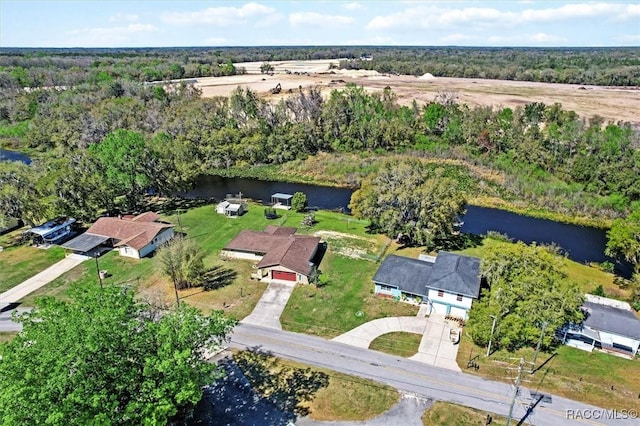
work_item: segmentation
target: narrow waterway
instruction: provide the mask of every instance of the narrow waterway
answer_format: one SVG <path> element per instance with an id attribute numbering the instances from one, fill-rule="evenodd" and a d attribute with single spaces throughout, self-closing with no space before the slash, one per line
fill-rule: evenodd
<path id="1" fill-rule="evenodd" d="M 19 152 L 0 149 L 0 161 L 18 161 L 22 162 L 26 164 L 31 164 L 31 159 L 25 154 L 19 153 Z"/>

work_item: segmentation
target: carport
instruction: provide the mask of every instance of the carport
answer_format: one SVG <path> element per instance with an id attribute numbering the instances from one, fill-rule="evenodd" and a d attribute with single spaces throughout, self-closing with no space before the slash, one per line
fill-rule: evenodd
<path id="1" fill-rule="evenodd" d="M 111 238 L 99 235 L 85 233 L 61 245 L 65 250 L 70 250 L 76 253 L 81 254 L 87 254 L 93 251 L 98 247 Z"/>

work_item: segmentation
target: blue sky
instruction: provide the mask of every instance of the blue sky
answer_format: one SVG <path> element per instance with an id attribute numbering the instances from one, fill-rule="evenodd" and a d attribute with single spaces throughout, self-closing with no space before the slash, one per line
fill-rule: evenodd
<path id="1" fill-rule="evenodd" d="M 0 47 L 123 47 L 311 45 L 418 45 L 431 46 L 450 45 L 473 46 L 640 46 L 640 1 L 597 2 L 513 1 L 270 1 L 240 2 L 218 1 L 64 1 L 0 0 Z"/>

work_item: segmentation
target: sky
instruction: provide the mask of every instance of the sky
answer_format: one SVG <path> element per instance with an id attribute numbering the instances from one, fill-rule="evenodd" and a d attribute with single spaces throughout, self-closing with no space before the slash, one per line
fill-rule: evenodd
<path id="1" fill-rule="evenodd" d="M 70 1 L 0 0 L 0 47 L 141 47 L 220 46 L 327 45 L 513 46 L 640 46 L 640 1 L 520 1 L 516 0 L 490 1 L 235 1 L 74 0 Z"/>

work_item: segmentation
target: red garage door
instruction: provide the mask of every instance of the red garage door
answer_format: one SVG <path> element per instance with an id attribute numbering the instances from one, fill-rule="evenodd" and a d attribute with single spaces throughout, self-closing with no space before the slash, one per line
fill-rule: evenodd
<path id="1" fill-rule="evenodd" d="M 296 281 L 296 274 L 292 272 L 287 272 L 283 271 L 273 270 L 272 273 L 272 278 L 275 279 L 291 281 Z"/>

